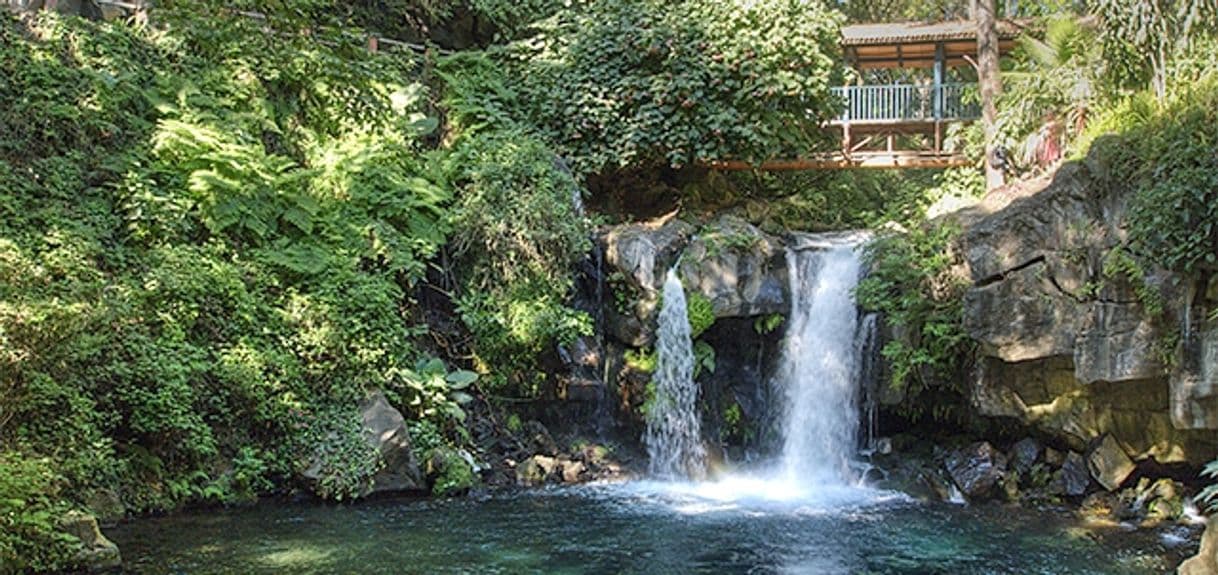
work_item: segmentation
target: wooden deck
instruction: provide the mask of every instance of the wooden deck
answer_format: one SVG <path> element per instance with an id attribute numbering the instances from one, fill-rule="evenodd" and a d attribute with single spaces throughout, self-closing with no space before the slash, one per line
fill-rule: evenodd
<path id="1" fill-rule="evenodd" d="M 826 170 L 841 169 L 879 169 L 944 168 L 973 165 L 973 160 L 961 154 L 938 154 L 898 151 L 896 152 L 864 152 L 847 155 L 843 153 L 833 153 L 788 160 L 773 160 L 754 165 L 744 161 L 714 161 L 705 163 L 704 167 L 724 171 L 749 171 L 753 170 L 770 171 Z"/>
<path id="2" fill-rule="evenodd" d="M 845 86 L 832 89 L 842 102 L 841 113 L 827 122 L 823 129 L 835 132 L 841 144 L 837 151 L 790 159 L 768 160 L 756 165 L 741 161 L 708 162 L 706 166 L 722 170 L 768 170 L 936 168 L 967 166 L 976 162 L 947 145 L 945 135 L 948 125 L 973 122 L 981 118 L 976 84 L 946 82 L 948 67 L 970 66 L 978 52 L 976 23 L 967 21 L 931 23 L 892 23 L 862 24 L 843 27 L 841 44 L 847 60 L 857 70 L 908 68 L 931 69 L 931 74 L 919 83 Z M 999 22 L 999 52 L 1010 51 L 1022 29 L 1020 22 Z"/>

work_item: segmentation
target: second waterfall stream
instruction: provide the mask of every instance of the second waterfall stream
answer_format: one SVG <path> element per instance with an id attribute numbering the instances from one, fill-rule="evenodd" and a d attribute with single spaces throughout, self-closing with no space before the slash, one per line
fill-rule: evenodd
<path id="1" fill-rule="evenodd" d="M 675 268 L 668 271 L 663 288 L 657 335 L 657 362 L 652 381 L 652 396 L 647 409 L 644 442 L 648 450 L 650 475 L 666 479 L 701 479 L 705 474 L 705 451 L 702 443 L 700 421 L 697 402 L 699 391 L 694 379 L 694 357 L 684 289 Z"/>

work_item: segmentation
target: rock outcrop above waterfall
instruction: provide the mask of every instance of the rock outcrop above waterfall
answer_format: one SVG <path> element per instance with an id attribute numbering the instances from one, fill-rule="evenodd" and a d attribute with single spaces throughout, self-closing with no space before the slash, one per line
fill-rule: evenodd
<path id="1" fill-rule="evenodd" d="M 693 310 L 713 316 L 713 325 L 697 339 L 703 367 L 698 378 L 707 406 L 706 433 L 735 446 L 759 439 L 761 426 L 769 424 L 764 375 L 779 349 L 783 319 L 790 305 L 786 249 L 802 237 L 797 234 L 785 237 L 768 234 L 739 218 L 725 216 L 699 227 L 675 218 L 654 222 L 619 225 L 603 229 L 597 241 L 604 253 L 605 292 L 600 306 L 604 319 L 606 365 L 597 372 L 605 373 L 617 420 L 636 433 L 641 432 L 641 408 L 647 397 L 660 294 L 666 272 L 675 265 Z"/>
<path id="2" fill-rule="evenodd" d="M 693 225 L 674 219 L 660 224 L 647 223 L 623 225 L 609 228 L 599 238 L 607 268 L 606 272 L 612 299 L 605 307 L 608 335 L 629 346 L 640 347 L 650 344 L 654 338 L 654 320 L 666 270 L 673 266 L 695 230 Z"/>
<path id="3" fill-rule="evenodd" d="M 1178 278 L 1160 270 L 1149 270 L 1145 279 L 1104 272 L 1113 249 L 1125 242 L 1124 223 L 1128 194 L 1122 182 L 1109 175 L 1108 167 L 1093 159 L 1064 165 L 1053 178 L 1011 197 L 1011 191 L 951 216 L 963 224 L 960 247 L 972 285 L 965 295 L 965 326 L 981 350 L 971 388 L 973 403 L 982 415 L 1016 418 L 1081 452 L 1106 433 L 1127 457 L 1137 460 L 1153 457 L 1160 462 L 1203 463 L 1215 454 L 1218 438 L 1209 430 L 1218 429 L 1218 329 L 1204 324 L 1205 312 L 1218 302 L 1218 289 L 1196 278 Z M 1152 313 L 1144 303 L 1147 294 L 1164 303 L 1162 313 Z M 1150 290 L 1137 287 L 1143 280 Z"/>
<path id="4" fill-rule="evenodd" d="M 745 221 L 731 217 L 724 217 L 699 229 L 691 224 L 675 219 L 660 223 L 628 224 L 609 228 L 600 235 L 600 242 L 604 251 L 612 302 L 606 308 L 609 335 L 630 347 L 643 347 L 653 343 L 655 318 L 665 272 L 680 260 L 679 275 L 687 290 L 700 294 L 712 302 L 715 318 L 748 317 L 785 312 L 788 304 L 788 285 L 784 253 L 786 241 L 762 232 Z"/>

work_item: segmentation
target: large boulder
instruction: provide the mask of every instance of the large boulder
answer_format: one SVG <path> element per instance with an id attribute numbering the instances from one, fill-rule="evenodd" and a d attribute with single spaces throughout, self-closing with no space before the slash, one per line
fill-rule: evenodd
<path id="1" fill-rule="evenodd" d="M 59 522 L 60 528 L 63 532 L 78 539 L 82 545 L 73 560 L 78 567 L 86 571 L 93 572 L 116 570 L 121 567 L 122 563 L 120 552 L 117 546 L 103 535 L 94 516 L 76 511 L 72 511 L 64 515 Z"/>
<path id="2" fill-rule="evenodd" d="M 982 499 L 992 494 L 993 489 L 1004 476 L 1008 464 L 1004 455 L 987 442 L 978 442 L 948 454 L 944 464 L 949 475 L 961 492 L 971 500 Z"/>
<path id="3" fill-rule="evenodd" d="M 1021 474 L 1027 473 L 1040 458 L 1043 450 L 1041 445 L 1035 438 L 1025 438 L 1015 443 L 1011 448 L 1008 459 L 1011 469 Z"/>
<path id="4" fill-rule="evenodd" d="M 1091 476 L 1108 491 L 1113 491 L 1119 488 L 1124 481 L 1137 467 L 1113 437 L 1107 434 L 1087 453 L 1087 461 Z"/>
<path id="5" fill-rule="evenodd" d="M 368 446 L 375 450 L 381 461 L 380 470 L 361 486 L 356 495 L 363 497 L 376 493 L 402 491 L 422 491 L 427 487 L 413 452 L 409 432 L 404 418 L 398 410 L 391 406 L 383 393 L 376 391 L 368 395 L 358 406 L 364 439 Z M 324 460 L 324 455 L 319 451 L 301 474 L 306 483 L 316 491 L 326 469 L 331 467 L 330 463 Z"/>
<path id="6" fill-rule="evenodd" d="M 1067 455 L 1059 473 L 1060 488 L 1062 493 L 1071 497 L 1080 497 L 1086 494 L 1090 485 L 1091 479 L 1087 465 L 1083 458 L 1079 453 L 1071 451 Z"/>
<path id="7" fill-rule="evenodd" d="M 781 243 L 745 221 L 731 217 L 723 217 L 700 232 L 684 251 L 681 259 L 680 274 L 687 289 L 701 294 L 711 300 L 716 318 L 757 316 L 786 311 L 788 285 L 784 250 Z"/>
<path id="8" fill-rule="evenodd" d="M 963 255 L 965 272 L 972 283 L 964 295 L 964 327 L 980 350 L 969 395 L 979 415 L 1017 419 L 1046 437 L 1080 452 L 1107 434 L 1133 461 L 1152 457 L 1162 463 L 1203 464 L 1218 454 L 1218 437 L 1204 431 L 1218 428 L 1218 329 L 1207 325 L 1199 310 L 1218 308 L 1218 290 L 1199 285 L 1200 279 L 1176 277 L 1146 265 L 1145 278 L 1106 273 L 1114 249 L 1126 243 L 1124 223 L 1129 195 L 1099 155 L 1063 166 L 1054 177 L 1033 185 L 1011 186 L 992 194 L 1004 201 L 988 200 L 950 216 L 964 227 L 955 249 Z M 1166 343 L 1174 341 L 1182 326 L 1189 326 L 1170 375 L 1163 359 Z M 1147 308 L 1148 292 L 1164 303 L 1162 310 Z"/>
<path id="9" fill-rule="evenodd" d="M 1195 556 L 1184 561 L 1177 570 L 1177 575 L 1218 575 L 1218 520 L 1210 518 L 1202 536 L 1199 551 Z"/>
<path id="10" fill-rule="evenodd" d="M 384 394 L 378 391 L 368 396 L 360 405 L 365 440 L 379 452 L 384 467 L 373 477 L 366 494 L 391 491 L 417 490 L 423 489 L 425 485 L 412 449 L 411 440 L 403 415 L 390 405 Z"/>

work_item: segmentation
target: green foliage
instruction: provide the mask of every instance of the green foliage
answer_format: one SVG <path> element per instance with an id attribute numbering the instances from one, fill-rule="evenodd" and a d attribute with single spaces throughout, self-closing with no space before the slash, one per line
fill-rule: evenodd
<path id="1" fill-rule="evenodd" d="M 652 416 L 658 402 L 665 400 L 659 394 L 654 380 L 647 383 L 644 389 L 643 396 L 643 400 L 638 409 L 639 413 L 645 420 Z"/>
<path id="2" fill-rule="evenodd" d="M 465 494 L 479 483 L 479 479 L 470 463 L 466 461 L 458 451 L 450 447 L 441 447 L 433 450 L 427 455 L 427 475 L 432 478 L 432 494 L 439 497 L 449 497 Z"/>
<path id="3" fill-rule="evenodd" d="M 56 498 L 62 479 L 54 473 L 49 459 L 29 457 L 19 451 L 0 451 L 0 572 L 51 571 L 68 567 L 66 560 L 80 543 L 76 539 L 59 531 L 57 521 L 69 509 Z"/>
<path id="4" fill-rule="evenodd" d="M 1203 270 L 1218 269 L 1218 156 L 1212 149 L 1218 138 L 1218 75 L 1165 107 L 1144 125 L 1122 134 L 1123 147 L 1115 150 L 1115 163 L 1131 172 L 1134 189 L 1128 220 L 1130 248 L 1159 266 L 1188 275 Z"/>
<path id="5" fill-rule="evenodd" d="M 742 203 L 744 214 L 749 221 L 772 233 L 788 230 L 805 230 L 816 231 L 873 228 L 893 221 L 909 226 L 922 221 L 929 207 L 941 198 L 947 191 L 942 184 L 946 178 L 966 174 L 971 170 L 812 170 L 789 172 L 738 173 L 730 175 L 731 181 L 745 198 Z"/>
<path id="6" fill-rule="evenodd" d="M 1105 258 L 1102 271 L 1105 278 L 1109 280 L 1124 280 L 1129 282 L 1133 287 L 1135 295 L 1145 312 L 1153 318 L 1162 315 L 1165 309 L 1165 303 L 1161 294 L 1147 283 L 1147 273 L 1134 257 L 1122 248 L 1118 247 L 1110 251 Z"/>
<path id="7" fill-rule="evenodd" d="M 1212 482 L 1204 487 L 1194 498 L 1197 503 L 1205 507 L 1208 512 L 1213 513 L 1218 510 L 1218 482 Z M 1201 475 L 1212 480 L 1218 480 L 1218 460 L 1214 460 L 1207 464 L 1202 471 Z"/>
<path id="8" fill-rule="evenodd" d="M 635 349 L 627 349 L 624 354 L 625 365 L 629 368 L 636 371 L 649 374 L 654 372 L 657 366 L 658 356 L 657 352 L 653 349 L 649 350 Z"/>
<path id="9" fill-rule="evenodd" d="M 334 457 L 321 482 L 326 495 L 349 497 L 377 466 L 349 413 L 368 388 L 393 389 L 421 406 L 415 417 L 448 418 L 458 397 L 450 384 L 441 398 L 428 377 L 410 378 L 418 354 L 410 291 L 447 238 L 450 195 L 431 175 L 433 162 L 417 141 L 437 125 L 423 113 L 428 100 L 410 57 L 370 55 L 362 40 L 324 16 L 323 1 L 288 9 L 263 5 L 270 18 L 261 23 L 233 15 L 223 2 L 158 3 L 155 26 L 87 22 L 44 12 L 24 21 L 5 14 L 0 21 L 0 78 L 0 158 L 0 433 L 0 443 L 25 445 L 71 488 L 57 498 L 103 488 L 117 491 L 132 511 L 164 510 L 188 502 L 236 503 L 250 499 L 291 475 L 314 449 Z"/>
<path id="10" fill-rule="evenodd" d="M 752 441 L 756 435 L 756 431 L 745 418 L 740 404 L 733 399 L 724 405 L 721 414 L 723 426 L 720 432 L 721 440 L 743 444 Z"/>
<path id="11" fill-rule="evenodd" d="M 641 296 L 638 289 L 629 281 L 621 271 L 613 270 L 606 279 L 606 282 L 612 295 L 614 308 L 618 313 L 624 316 L 629 316 L 634 314 L 634 307 L 639 300 Z"/>
<path id="12" fill-rule="evenodd" d="M 398 368 L 393 373 L 395 389 L 400 388 L 403 402 L 418 419 L 430 421 L 450 421 L 461 425 L 467 416 L 461 406 L 472 401 L 474 397 L 466 391 L 479 378 L 476 373 L 465 370 L 448 371 L 443 362 L 435 357 L 418 361 L 414 369 Z"/>
<path id="13" fill-rule="evenodd" d="M 1111 88 L 1106 85 L 1106 69 L 1095 27 L 1089 21 L 1070 15 L 1059 15 L 1045 21 L 1043 35 L 1026 34 L 1021 37 L 1009 70 L 1003 71 L 1003 93 L 998 102 L 997 130 L 999 144 L 1015 152 L 1009 157 L 1019 169 L 1030 169 L 1038 166 L 1042 155 L 1054 146 L 1065 155 L 1072 151 L 1071 145 L 1086 127 L 1096 107 L 1100 107 Z"/>
<path id="14" fill-rule="evenodd" d="M 298 460 L 305 468 L 299 470 L 313 477 L 315 492 L 323 498 L 341 501 L 360 496 L 370 484 L 372 477 L 383 468 L 384 463 L 377 449 L 365 439 L 362 421 L 359 411 L 354 404 L 333 406 L 324 411 L 302 416 L 299 425 L 302 430 L 296 437 L 295 451 L 302 455 Z"/>
<path id="15" fill-rule="evenodd" d="M 734 232 L 714 231 L 700 236 L 706 247 L 708 257 L 716 258 L 720 256 L 724 250 L 743 251 L 751 250 L 760 240 L 759 236 L 743 232 Z"/>
<path id="16" fill-rule="evenodd" d="M 755 332 L 759 335 L 766 335 L 772 333 L 782 325 L 786 318 L 781 313 L 774 313 L 764 316 L 758 317 L 754 322 L 753 327 Z"/>
<path id="17" fill-rule="evenodd" d="M 1101 38 L 1105 57 L 1113 68 L 1113 74 L 1124 85 L 1138 85 L 1149 77 L 1155 94 L 1160 98 L 1166 97 L 1169 80 L 1168 74 L 1172 61 L 1192 48 L 1201 39 L 1218 31 L 1218 6 L 1210 0 L 1089 0 L 1088 10 L 1099 17 L 1102 31 Z"/>
<path id="18" fill-rule="evenodd" d="M 970 351 L 971 343 L 963 327 L 963 291 L 968 282 L 952 273 L 957 260 L 950 246 L 959 232 L 952 224 L 940 224 L 911 230 L 908 234 L 881 236 L 867 247 L 866 259 L 871 271 L 856 289 L 856 297 L 862 309 L 883 313 L 886 321 L 902 335 L 887 343 L 881 352 L 892 368 L 892 385 L 905 389 L 907 401 L 902 408 L 915 411 L 919 403 L 936 405 L 935 419 L 948 415 L 949 404 L 929 401 L 909 402 L 923 393 L 958 397 L 961 392 L 959 372 Z M 917 418 L 922 413 L 910 412 Z"/>
<path id="19" fill-rule="evenodd" d="M 693 374 L 694 378 L 699 377 L 703 372 L 710 373 L 714 373 L 716 366 L 716 353 L 713 347 L 708 343 L 699 339 L 693 344 L 694 366 L 694 370 Z"/>
<path id="20" fill-rule="evenodd" d="M 836 113 L 837 103 L 828 90 L 841 80 L 837 57 L 837 16 L 821 4 L 782 0 L 768 0 L 744 5 L 698 1 L 614 0 L 575 5 L 536 25 L 538 34 L 489 54 L 499 66 L 479 64 L 475 80 L 490 91 L 454 89 L 461 110 L 482 109 L 481 118 L 506 119 L 538 133 L 582 175 L 619 167 L 665 163 L 677 166 L 704 160 L 727 158 L 761 159 L 814 148 L 823 142 L 819 121 Z M 468 65 L 471 56 L 456 57 Z"/>
<path id="21" fill-rule="evenodd" d="M 460 142 L 448 161 L 449 179 L 458 196 L 453 213 L 452 256 L 457 260 L 462 292 L 457 299 L 460 315 L 474 337 L 474 351 L 483 370 L 489 372 L 488 385 L 498 391 L 527 396 L 537 392 L 534 367 L 537 356 L 557 344 L 569 344 L 574 338 L 592 333 L 591 317 L 566 305 L 573 283 L 572 268 L 591 249 L 589 221 L 575 210 L 580 187 L 548 148 L 535 139 L 521 133 L 495 131 L 471 135 Z"/>
<path id="22" fill-rule="evenodd" d="M 686 306 L 687 317 L 690 325 L 690 338 L 695 340 L 714 324 L 715 320 L 713 302 L 700 292 L 688 292 Z"/>

